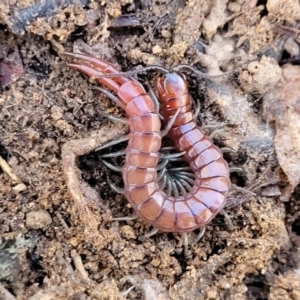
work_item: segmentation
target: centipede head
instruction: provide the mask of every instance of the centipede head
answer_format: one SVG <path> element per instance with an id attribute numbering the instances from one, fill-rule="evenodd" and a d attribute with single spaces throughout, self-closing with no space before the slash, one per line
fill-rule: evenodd
<path id="1" fill-rule="evenodd" d="M 168 101 L 171 98 L 179 97 L 187 93 L 188 88 L 187 87 L 187 81 L 184 75 L 180 74 L 176 72 L 169 72 L 171 73 L 167 73 L 164 77 L 159 78 L 159 79 L 156 86 L 159 97 L 162 102 Z"/>

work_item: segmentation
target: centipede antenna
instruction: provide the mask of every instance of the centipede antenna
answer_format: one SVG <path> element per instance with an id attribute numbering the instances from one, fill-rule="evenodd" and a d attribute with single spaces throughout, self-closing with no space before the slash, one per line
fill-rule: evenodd
<path id="1" fill-rule="evenodd" d="M 158 71 L 163 74 L 164 74 L 164 75 L 169 73 L 169 70 L 160 66 L 156 65 L 152 65 L 154 66 L 148 66 L 143 68 L 143 71 L 151 71 L 153 70 Z"/>
<path id="2" fill-rule="evenodd" d="M 172 127 L 181 109 L 180 107 L 176 112 L 171 118 L 168 123 L 165 129 L 161 131 L 161 137 L 163 137 L 168 134 L 168 133 Z"/>
<path id="3" fill-rule="evenodd" d="M 224 147 L 220 148 L 220 149 L 223 154 L 226 153 L 236 153 L 238 152 L 233 149 L 228 147 Z"/>
<path id="4" fill-rule="evenodd" d="M 107 167 L 112 170 L 116 172 L 122 172 L 122 169 L 124 169 L 120 166 L 116 166 L 110 163 L 103 159 L 103 160 L 100 161 Z"/>
<path id="5" fill-rule="evenodd" d="M 139 236 L 138 238 L 139 240 L 143 240 L 150 237 L 154 235 L 158 232 L 159 229 L 155 228 L 153 228 L 150 232 L 144 235 Z"/>
<path id="6" fill-rule="evenodd" d="M 100 112 L 99 114 L 107 118 L 116 123 L 120 123 L 122 124 L 129 125 L 129 123 L 128 119 L 122 118 L 118 116 L 109 114 L 104 112 Z"/>
<path id="7" fill-rule="evenodd" d="M 232 231 L 234 227 L 233 228 L 233 224 L 230 217 L 223 208 L 220 212 L 220 214 L 224 216 L 225 220 L 225 222 L 229 230 Z"/>
<path id="8" fill-rule="evenodd" d="M 184 252 L 184 256 L 187 257 L 189 253 L 188 252 L 188 247 L 189 243 L 188 238 L 188 234 L 185 232 L 183 232 L 182 235 L 183 240 Z"/>
<path id="9" fill-rule="evenodd" d="M 204 227 L 203 225 L 201 228 L 200 226 L 200 231 L 196 239 L 195 238 L 195 243 L 197 243 L 201 240 L 205 233 L 206 229 L 205 225 Z"/>
<path id="10" fill-rule="evenodd" d="M 232 190 L 235 190 L 250 194 L 250 195 L 255 196 L 257 196 L 257 194 L 253 192 L 242 187 L 240 187 L 234 184 L 232 184 L 231 187 Z"/>
<path id="11" fill-rule="evenodd" d="M 165 159 L 172 160 L 179 157 L 184 156 L 182 155 L 186 154 L 186 151 L 182 151 L 184 152 L 174 153 L 164 154 L 160 154 L 160 159 Z"/>
<path id="12" fill-rule="evenodd" d="M 243 173 L 245 171 L 241 168 L 237 167 L 230 167 L 229 170 L 230 173 L 237 172 Z"/>
<path id="13" fill-rule="evenodd" d="M 125 110 L 126 106 L 119 98 L 106 89 L 98 86 L 93 86 L 92 89 L 98 90 L 105 94 L 107 97 L 123 109 Z"/>
<path id="14" fill-rule="evenodd" d="M 187 69 L 194 73 L 195 74 L 201 77 L 201 78 L 205 78 L 210 79 L 223 77 L 227 75 L 231 75 L 239 70 L 235 69 L 234 71 L 223 72 L 225 73 L 220 74 L 212 75 L 205 73 L 202 72 L 189 65 L 183 64 L 181 64 L 176 66 L 170 71 L 180 72 L 179 71 L 183 69 Z"/>
<path id="15" fill-rule="evenodd" d="M 97 76 L 95 76 L 95 79 L 100 78 L 107 77 L 105 78 L 118 77 L 131 77 L 135 75 L 140 74 L 144 72 L 151 71 L 157 71 L 161 73 L 161 74 L 165 74 L 169 73 L 169 69 L 168 71 L 167 69 L 157 65 L 152 65 L 154 66 L 149 66 L 134 70 L 125 72 L 119 72 L 107 74 L 100 74 Z"/>
<path id="16" fill-rule="evenodd" d="M 97 148 L 95 151 L 98 151 L 112 146 L 128 140 L 129 140 L 130 135 L 129 137 L 129 135 L 124 135 L 124 136 L 119 138 L 115 140 L 113 140 Z"/>
<path id="17" fill-rule="evenodd" d="M 126 154 L 126 149 L 125 150 L 121 150 L 113 153 L 102 154 L 98 156 L 101 158 L 109 158 L 121 156 Z"/>

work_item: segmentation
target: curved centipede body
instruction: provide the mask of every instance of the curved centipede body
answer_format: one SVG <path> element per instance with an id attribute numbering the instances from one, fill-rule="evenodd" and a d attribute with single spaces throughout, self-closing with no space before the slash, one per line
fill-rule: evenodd
<path id="1" fill-rule="evenodd" d="M 130 126 L 129 141 L 126 151 L 125 164 L 123 168 L 123 176 L 125 196 L 136 212 L 138 216 L 148 224 L 164 232 L 189 232 L 210 222 L 217 213 L 224 207 L 230 186 L 229 173 L 227 163 L 223 160 L 221 152 L 203 133 L 193 119 L 191 111 L 191 97 L 188 93 L 186 81 L 178 73 L 168 73 L 165 78 L 158 81 L 157 88 L 159 97 L 162 102 L 162 110 L 167 122 L 173 116 L 175 121 L 169 133 L 179 151 L 186 151 L 185 158 L 189 163 L 196 176 L 194 187 L 186 195 L 178 197 L 167 196 L 165 192 L 160 189 L 157 179 L 157 166 L 161 144 L 161 124 L 158 111 L 153 101 L 140 84 L 133 79 L 120 76 L 111 78 L 107 77 L 96 77 L 100 75 L 118 73 L 117 69 L 107 62 L 101 59 L 82 54 L 74 54 L 66 53 L 74 57 L 76 62 L 68 65 L 96 78 L 102 84 L 113 91 L 121 100 L 128 116 Z M 180 107 L 180 112 L 175 119 L 174 115 Z"/>
<path id="2" fill-rule="evenodd" d="M 229 175 L 229 169 L 227 163 L 218 147 L 214 145 L 197 124 L 191 111 L 191 107 L 192 99 L 188 91 L 186 80 L 179 74 L 175 72 L 170 72 L 164 77 L 159 79 L 156 86 L 159 99 L 162 104 L 162 113 L 166 123 L 170 120 L 180 107 L 180 112 L 176 118 L 168 134 L 173 141 L 178 151 L 186 151 L 184 158 L 189 164 L 195 175 L 194 187 L 183 197 L 174 200 L 174 205 L 173 212 L 178 225 L 181 218 L 184 221 L 185 231 L 189 231 L 202 226 L 210 222 L 225 206 L 227 197 L 231 186 Z"/>

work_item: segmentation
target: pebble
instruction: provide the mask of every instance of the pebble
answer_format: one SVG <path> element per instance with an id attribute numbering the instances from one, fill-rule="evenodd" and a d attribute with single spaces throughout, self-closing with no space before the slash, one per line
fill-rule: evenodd
<path id="1" fill-rule="evenodd" d="M 43 210 L 40 210 L 36 211 L 32 211 L 26 214 L 26 227 L 29 229 L 44 229 L 50 225 L 52 223 L 52 219 L 50 215 L 47 211 Z"/>

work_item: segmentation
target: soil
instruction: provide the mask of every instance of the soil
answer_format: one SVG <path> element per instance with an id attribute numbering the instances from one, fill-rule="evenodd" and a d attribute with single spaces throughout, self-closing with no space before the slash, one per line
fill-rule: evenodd
<path id="1" fill-rule="evenodd" d="M 300 299 L 300 254 L 299 159 L 300 155 L 299 92 L 300 69 L 299 65 L 300 1 L 254 0 L 135 1 L 37 0 L 9 0 L 0 2 L 0 299 L 208 299 Z M 125 198 L 113 191 L 107 181 L 107 177 L 122 188 L 122 176 L 100 163 L 98 146 L 127 133 L 127 126 L 109 121 L 102 112 L 125 117 L 124 111 L 95 88 L 95 81 L 68 66 L 71 60 L 64 52 L 83 52 L 106 59 L 125 72 L 159 64 L 169 69 L 179 64 L 188 64 L 196 71 L 183 70 L 189 82 L 189 89 L 196 102 L 201 104 L 198 120 L 200 125 L 222 129 L 214 138 L 215 144 L 235 150 L 224 155 L 230 167 L 239 167 L 231 175 L 232 182 L 247 191 L 234 190 L 229 197 L 226 209 L 233 226 L 229 229 L 223 216 L 219 215 L 207 226 L 204 237 L 197 243 L 192 242 L 199 232 L 189 233 L 189 249 L 185 252 L 181 235 L 161 232 L 143 241 L 140 237 L 152 229 L 140 220 L 114 221 L 114 217 L 131 216 L 133 212 Z M 142 83 L 154 85 L 159 72 L 143 70 L 133 75 Z M 106 153 L 122 150 L 127 142 L 108 149 Z M 112 164 L 122 166 L 124 157 L 111 160 Z"/>

